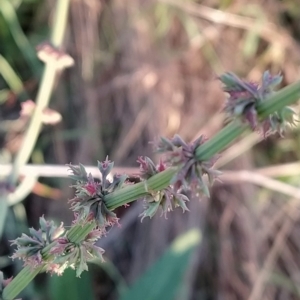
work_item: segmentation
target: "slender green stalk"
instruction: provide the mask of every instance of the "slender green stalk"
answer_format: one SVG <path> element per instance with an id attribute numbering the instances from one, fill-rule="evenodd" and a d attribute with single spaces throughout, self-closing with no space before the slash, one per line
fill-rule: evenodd
<path id="1" fill-rule="evenodd" d="M 9 182 L 14 185 L 17 180 L 19 173 L 20 168 L 27 162 L 31 154 L 38 137 L 38 135 L 42 126 L 42 115 L 43 111 L 48 105 L 53 88 L 56 71 L 56 67 L 55 64 L 47 64 L 45 70 L 43 74 L 41 85 L 37 95 L 36 108 L 32 117 L 28 128 L 25 134 L 23 142 L 21 147 L 14 161 L 13 165 L 12 172 L 9 177 Z"/>
<path id="2" fill-rule="evenodd" d="M 147 181 L 123 188 L 106 196 L 105 200 L 108 209 L 112 210 L 118 207 L 131 202 L 145 195 L 150 191 L 163 189 L 169 185 L 172 178 L 176 172 L 176 168 L 170 168 L 152 177 Z M 197 158 L 200 160 L 207 160 L 221 151 L 231 143 L 249 127 L 236 121 L 231 123 L 224 128 L 213 138 L 199 147 L 196 152 Z M 279 110 L 285 106 L 293 103 L 297 101 L 300 95 L 300 83 L 296 82 L 283 89 L 279 92 L 271 96 L 262 104 L 258 108 L 260 118 L 263 118 L 269 114 Z M 3 295 L 5 300 L 10 300 L 14 298 L 42 269 L 30 271 L 26 266 L 9 285 L 4 290 L 4 294 Z M 71 228 L 67 235 L 70 240 L 75 243 L 80 243 L 95 226 L 95 223 L 91 222 L 83 226 L 75 226 Z"/>
<path id="3" fill-rule="evenodd" d="M 36 142 L 42 126 L 42 112 L 48 105 L 54 86 L 56 76 L 57 66 L 52 63 L 47 63 L 43 73 L 40 87 L 37 95 L 36 104 L 36 108 L 24 136 L 23 142 L 18 153 L 17 154 L 13 164 L 12 172 L 8 178 L 8 182 L 10 186 L 14 186 L 18 178 L 20 169 L 29 159 Z M 51 37 L 51 42 L 57 47 L 61 46 L 65 32 L 70 1 L 71 0 L 58 0 L 56 8 L 56 16 Z M 6 192 L 0 194 L 0 237 L 2 236 L 8 207 L 7 201 L 8 193 Z"/>
<path id="4" fill-rule="evenodd" d="M 2 76 L 11 90 L 12 91 L 17 94 L 22 92 L 23 88 L 23 84 L 20 78 L 5 58 L 0 54 L 0 72 Z"/>
<path id="5" fill-rule="evenodd" d="M 248 127 L 248 125 L 243 124 L 239 121 L 238 120 L 229 124 L 216 134 L 213 139 L 209 140 L 202 145 L 197 149 L 196 154 L 198 159 L 203 161 L 208 160 L 215 155 L 219 153 L 232 143 L 232 142 L 244 132 L 245 132 Z"/>
<path id="6" fill-rule="evenodd" d="M 112 193 L 106 196 L 106 205 L 108 209 L 112 210 L 118 207 L 134 201 L 139 198 L 146 195 L 147 191 L 158 190 L 165 188 L 169 185 L 172 178 L 176 172 L 176 168 L 170 168 L 152 177 L 148 180 L 144 182 L 136 184 L 132 186 L 128 186 L 122 189 Z M 218 153 L 231 143 L 249 127 L 238 122 L 232 122 L 224 128 L 213 138 L 202 145 L 197 149 L 196 154 L 199 159 L 204 161 L 210 159 L 214 155 Z"/>
<path id="7" fill-rule="evenodd" d="M 292 104 L 300 98 L 300 82 L 298 81 L 280 90 L 270 97 L 269 101 L 265 101 L 260 104 L 257 108 L 257 112 L 258 112 L 260 118 L 264 119 L 265 118 L 269 115 L 281 109 L 285 106 L 291 105 Z"/>
<path id="8" fill-rule="evenodd" d="M 109 210 L 112 210 L 116 208 L 136 200 L 147 194 L 147 191 L 155 191 L 163 189 L 169 185 L 172 178 L 176 172 L 176 168 L 170 168 L 152 177 L 148 180 L 144 182 L 139 183 L 132 186 L 127 186 L 121 189 L 106 196 L 105 201 L 106 201 L 106 205 Z"/>
<path id="9" fill-rule="evenodd" d="M 42 112 L 48 105 L 54 86 L 57 68 L 56 64 L 47 63 L 45 67 L 36 101 L 36 108 L 30 122 L 25 134 L 22 145 L 13 164 L 13 168 L 8 180 L 9 185 L 13 186 L 17 181 L 20 169 L 29 159 L 37 139 L 42 126 Z M 15 278 L 3 291 L 3 299 L 8 300 L 14 299 L 34 278 L 43 268 L 41 267 L 32 270 L 28 267 L 24 267 L 21 271 Z M 70 0 L 58 0 L 56 8 L 56 17 L 52 33 L 51 40 L 54 46 L 59 47 L 61 46 L 65 32 L 69 8 Z M 7 210 L 7 203 L 8 193 L 5 192 L 0 195 L 0 238 L 4 228 Z M 79 232 L 77 238 L 82 236 Z"/>
<path id="10" fill-rule="evenodd" d="M 70 0 L 58 0 L 55 12 L 54 26 L 52 30 L 51 39 L 52 44 L 56 47 L 61 47 L 62 44 L 64 39 L 65 33 L 67 26 L 68 14 L 70 2 Z"/>
<path id="11" fill-rule="evenodd" d="M 45 271 L 44 264 L 35 269 L 33 269 L 28 266 L 24 267 L 13 280 L 9 283 L 7 287 L 4 288 L 3 293 L 3 300 L 10 300 L 15 298 L 34 278 L 38 273 Z M 78 225 L 71 228 L 67 234 L 69 241 L 75 243 L 79 243 L 84 240 L 88 233 L 91 232 L 96 225 L 94 222 L 93 222 L 82 225 Z M 53 255 L 48 253 L 55 244 L 55 241 L 47 246 L 41 251 L 44 260 L 50 260 Z"/>
<path id="12" fill-rule="evenodd" d="M 88 233 L 90 233 L 96 226 L 95 222 L 91 222 L 83 225 L 79 225 L 73 226 L 67 234 L 67 236 L 70 242 L 77 244 L 84 240 Z"/>
<path id="13" fill-rule="evenodd" d="M 35 277 L 43 268 L 43 266 L 41 266 L 33 270 L 28 265 L 21 270 L 13 280 L 12 282 L 11 282 L 4 288 L 2 298 L 5 300 L 11 300 L 15 298 Z"/>
<path id="14" fill-rule="evenodd" d="M 176 171 L 173 169 L 168 169 L 152 177 L 145 182 L 123 188 L 106 196 L 106 204 L 108 209 L 113 209 L 131 202 L 147 194 L 146 186 L 150 190 L 157 190 L 162 189 L 168 186 Z M 234 121 L 226 126 L 211 139 L 206 142 L 199 147 L 196 152 L 197 158 L 204 161 L 221 152 L 246 130 L 249 126 L 238 121 Z M 257 110 L 261 119 L 297 101 L 300 97 L 300 82 L 298 81 L 284 88 L 271 96 L 258 106 Z"/>
<path id="15" fill-rule="evenodd" d="M 22 145 L 19 151 L 13 164 L 12 172 L 9 178 L 9 183 L 14 184 L 18 177 L 20 168 L 27 162 L 31 154 L 38 137 L 40 131 L 42 126 L 42 112 L 48 105 L 54 85 L 56 76 L 57 66 L 52 63 L 47 63 L 43 74 L 40 87 L 37 95 L 36 102 L 36 108 L 32 117 L 28 128 L 25 134 Z M 68 14 L 69 0 L 58 0 L 56 10 L 57 15 L 56 20 L 52 33 L 51 42 L 57 47 L 61 46 L 63 41 L 63 37 L 65 32 L 66 22 Z M 64 25 L 64 28 L 61 26 Z"/>

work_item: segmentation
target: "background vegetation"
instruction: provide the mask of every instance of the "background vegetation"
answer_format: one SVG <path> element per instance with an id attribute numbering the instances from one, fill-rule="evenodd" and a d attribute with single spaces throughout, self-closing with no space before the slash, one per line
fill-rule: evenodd
<path id="1" fill-rule="evenodd" d="M 50 106 L 62 115 L 62 121 L 54 126 L 45 125 L 31 156 L 31 163 L 45 165 L 73 163 L 93 165 L 107 155 L 128 173 L 136 173 L 136 156 L 147 155 L 156 159 L 148 142 L 160 136 L 172 136 L 178 132 L 185 140 L 191 140 L 203 133 L 210 137 L 224 125 L 224 117 L 221 113 L 225 97 L 215 76 L 227 70 L 254 81 L 259 81 L 264 70 L 284 74 L 284 86 L 299 78 L 300 54 L 300 13 L 298 0 L 233 1 L 117 0 L 72 0 L 64 48 L 75 60 L 75 66 L 58 75 Z M 175 299 L 300 299 L 299 213 L 300 199 L 297 187 L 300 175 L 299 154 L 300 140 L 299 129 L 296 125 L 283 139 L 275 136 L 265 141 L 256 133 L 249 134 L 223 153 L 217 164 L 224 172 L 221 184 L 215 184 L 210 200 L 204 197 L 189 203 L 190 212 L 183 214 L 179 209 L 169 215 L 167 220 L 158 215 L 152 220 L 145 219 L 142 224 L 138 216 L 142 210 L 142 201 L 117 210 L 122 228 L 112 228 L 108 236 L 98 244 L 106 250 L 106 264 L 91 264 L 90 271 L 77 280 L 72 270 L 60 278 L 40 275 L 34 284 L 27 289 L 22 297 L 28 299 L 116 299 L 142 299 L 155 289 L 163 294 L 151 294 L 152 299 L 174 299 L 174 287 L 179 287 Z M 53 1 L 23 0 L 0 0 L 0 159 L 1 165 L 11 163 L 20 146 L 26 126 L 19 118 L 21 103 L 28 99 L 35 99 L 43 67 L 36 55 L 35 47 L 49 38 L 53 20 Z M 72 218 L 66 200 L 72 197 L 71 182 L 66 177 L 66 168 L 55 177 L 41 177 L 34 183 L 32 191 L 23 201 L 10 207 L 0 249 L 0 268 L 8 276 L 15 274 L 22 265 L 7 258 L 13 253 L 7 241 L 15 238 L 32 226 L 37 228 L 39 215 L 69 224 Z M 189 251 L 174 259 L 174 245 L 168 248 L 176 237 L 194 227 L 202 231 L 202 238 L 195 251 Z M 148 273 L 135 286 L 134 284 L 150 266 Z M 125 295 L 125 290 L 132 285 L 131 294 Z M 0 166 L 0 175 L 5 174 L 5 168 Z M 135 289 L 142 286 L 143 296 Z M 174 276 L 183 273 L 184 279 Z"/>

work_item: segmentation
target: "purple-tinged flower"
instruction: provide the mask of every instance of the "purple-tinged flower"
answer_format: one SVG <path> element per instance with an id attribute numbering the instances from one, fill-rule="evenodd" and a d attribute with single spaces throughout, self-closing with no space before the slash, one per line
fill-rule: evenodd
<path id="1" fill-rule="evenodd" d="M 108 226 L 112 226 L 115 224 L 119 224 L 118 219 L 115 213 L 107 209 L 105 200 L 105 196 L 121 188 L 128 176 L 115 174 L 111 180 L 107 178 L 113 168 L 114 162 L 109 161 L 108 156 L 104 162 L 98 162 L 98 168 L 101 174 L 101 179 L 97 182 L 92 175 L 87 173 L 83 165 L 75 166 L 70 165 L 70 168 L 73 173 L 70 177 L 76 180 L 76 184 L 72 187 L 76 187 L 75 197 L 69 201 L 71 204 L 71 209 L 76 213 L 75 223 L 82 222 L 82 221 L 87 222 L 94 220 L 99 228 L 104 228 Z"/>
<path id="2" fill-rule="evenodd" d="M 104 190 L 107 186 L 108 185 L 110 185 L 110 183 L 107 179 L 108 174 L 109 175 L 113 168 L 114 164 L 114 162 L 110 162 L 112 161 L 108 160 L 108 156 L 107 156 L 105 161 L 101 162 L 98 161 L 98 169 L 99 169 L 102 176 L 102 182 Z"/>
<path id="3" fill-rule="evenodd" d="M 183 211 L 188 211 L 186 204 L 187 201 L 189 201 L 188 197 L 174 190 L 173 186 L 169 186 L 163 190 L 157 191 L 152 191 L 148 190 L 148 195 L 144 197 L 145 205 L 145 211 L 141 214 L 142 220 L 146 217 L 152 218 L 158 210 L 160 208 L 162 208 L 162 213 L 166 216 L 168 212 L 173 210 L 173 207 L 181 207 Z M 146 157 L 138 157 L 137 163 L 138 161 L 140 164 L 140 171 L 142 179 L 146 180 L 159 173 L 166 169 L 166 164 L 161 161 L 156 166 L 150 158 Z"/>
<path id="4" fill-rule="evenodd" d="M 193 142 L 188 144 L 179 135 L 175 135 L 172 139 L 168 139 L 162 137 L 157 146 L 157 151 L 163 153 L 167 153 L 166 161 L 172 166 L 178 167 L 178 170 L 171 181 L 175 190 L 180 190 L 181 188 L 188 189 L 195 191 L 200 191 L 209 197 L 209 191 L 203 175 L 207 175 L 210 184 L 212 184 L 216 176 L 220 174 L 220 172 L 211 168 L 219 157 L 217 156 L 212 157 L 209 161 L 201 161 L 197 158 L 196 153 L 197 148 L 207 140 L 202 136 Z"/>
<path id="5" fill-rule="evenodd" d="M 57 238 L 64 232 L 63 223 L 58 228 L 54 225 L 53 221 L 50 222 L 45 220 L 44 217 L 40 217 L 40 229 L 36 230 L 32 228 L 29 229 L 30 235 L 22 234 L 22 236 L 12 241 L 12 245 L 17 245 L 17 248 L 14 254 L 12 255 L 12 259 L 18 258 L 23 260 L 25 266 L 29 266 L 33 269 L 44 264 L 43 256 L 42 255 L 42 251 L 45 247 L 51 243 Z"/>
<path id="6" fill-rule="evenodd" d="M 88 177 L 88 182 L 86 183 L 84 187 L 88 195 L 89 194 L 91 196 L 95 196 L 97 193 L 99 185 L 99 183 L 95 182 L 94 178 L 93 178 L 90 173 Z"/>
<path id="7" fill-rule="evenodd" d="M 263 75 L 261 84 L 249 82 L 242 80 L 232 73 L 226 73 L 220 76 L 219 78 L 224 85 L 223 90 L 230 95 L 229 96 L 225 104 L 225 111 L 229 119 L 241 118 L 242 121 L 246 121 L 251 126 L 252 130 L 260 130 L 265 138 L 266 137 L 277 132 L 282 136 L 286 126 L 289 125 L 294 125 L 294 117 L 295 113 L 288 107 L 283 108 L 283 109 L 272 114 L 263 120 L 259 120 L 257 110 L 258 104 L 267 101 L 268 97 L 273 93 L 275 88 L 281 83 L 282 79 L 281 75 L 272 76 L 268 70 Z"/>
<path id="8" fill-rule="evenodd" d="M 101 259 L 103 262 L 103 256 L 104 250 L 101 248 L 95 245 L 95 243 L 103 234 L 103 230 L 99 229 L 95 229 L 89 233 L 83 241 L 77 244 L 70 241 L 67 237 L 63 237 L 56 240 L 56 244 L 50 249 L 50 254 L 56 255 L 54 259 L 47 267 L 47 271 L 51 273 L 57 273 L 59 276 L 63 272 L 65 268 L 70 267 L 76 270 L 76 276 L 79 277 L 84 270 L 88 270 L 87 262 L 92 259 L 97 258 Z"/>

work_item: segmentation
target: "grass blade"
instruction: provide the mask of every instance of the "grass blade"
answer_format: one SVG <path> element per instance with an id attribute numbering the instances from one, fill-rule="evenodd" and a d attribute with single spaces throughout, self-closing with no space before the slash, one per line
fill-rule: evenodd
<path id="1" fill-rule="evenodd" d="M 121 299 L 122 300 L 155 300 L 160 299 L 169 300 L 173 300 L 176 294 L 183 286 L 183 277 L 188 265 L 188 261 L 196 246 L 200 244 L 201 236 L 199 230 L 194 229 L 178 237 L 175 241 L 162 257 L 143 275 Z"/>

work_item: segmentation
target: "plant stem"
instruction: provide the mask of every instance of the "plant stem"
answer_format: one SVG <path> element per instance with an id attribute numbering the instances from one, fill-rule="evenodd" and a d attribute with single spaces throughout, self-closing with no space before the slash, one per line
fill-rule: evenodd
<path id="1" fill-rule="evenodd" d="M 36 142 L 42 126 L 42 112 L 48 105 L 54 86 L 56 75 L 57 67 L 55 64 L 47 63 L 45 67 L 36 100 L 36 106 L 35 110 L 25 134 L 22 145 L 13 164 L 12 172 L 8 178 L 8 182 L 10 186 L 14 186 L 17 181 L 20 169 L 29 159 Z M 33 270 L 27 266 L 23 268 L 17 276 L 3 289 L 3 299 L 8 300 L 14 299 L 34 278 L 44 267 L 39 267 Z M 57 47 L 61 46 L 65 32 L 70 2 L 70 0 L 58 0 L 55 13 L 56 17 L 53 27 L 51 39 L 52 44 Z M 7 210 L 7 202 L 8 192 L 0 193 L 0 239 L 4 228 Z"/>
<path id="2" fill-rule="evenodd" d="M 57 5 L 55 11 L 54 27 L 52 28 L 51 41 L 51 42 L 54 46 L 59 48 L 62 44 L 64 39 L 65 33 L 67 27 L 68 13 L 70 4 L 70 0 L 57 0 Z"/>
<path id="3" fill-rule="evenodd" d="M 257 107 L 257 111 L 260 118 L 264 119 L 265 118 L 269 115 L 277 111 L 278 111 L 284 107 L 292 104 L 296 102 L 300 97 L 300 82 L 298 81 L 285 87 L 274 94 L 269 98 L 269 100 L 263 102 Z"/>
<path id="4" fill-rule="evenodd" d="M 39 133 L 42 127 L 42 115 L 43 111 L 48 105 L 54 86 L 57 68 L 56 64 L 51 63 L 47 63 L 43 73 L 41 83 L 36 100 L 36 107 L 35 109 L 29 125 L 25 133 L 22 144 L 13 163 L 12 171 L 8 179 L 8 184 L 11 188 L 16 184 L 21 167 L 28 161 L 38 138 Z M 57 0 L 56 15 L 51 37 L 51 41 L 57 48 L 62 44 L 66 26 L 70 0 Z M 0 239 L 3 233 L 8 205 L 7 200 L 8 192 L 7 191 L 0 193 Z"/>
<path id="5" fill-rule="evenodd" d="M 198 159 L 204 161 L 208 160 L 215 155 L 219 153 L 232 143 L 233 141 L 249 128 L 249 126 L 245 124 L 243 124 L 238 120 L 235 121 L 229 124 L 220 131 L 211 139 L 206 142 L 197 148 L 196 153 Z"/>
<path id="6" fill-rule="evenodd" d="M 126 204 L 134 201 L 146 195 L 147 191 L 157 191 L 163 189 L 169 185 L 172 178 L 176 172 L 176 168 L 170 168 L 152 177 L 148 180 L 144 182 L 138 183 L 132 186 L 127 186 L 117 191 L 107 195 L 105 198 L 106 205 L 109 210 L 112 210 L 116 208 Z"/>
<path id="7" fill-rule="evenodd" d="M 167 187 L 175 173 L 177 169 L 170 168 L 152 177 L 147 181 L 130 186 L 128 186 L 120 190 L 107 195 L 105 199 L 106 201 L 107 208 L 111 210 L 131 202 L 143 196 L 147 195 L 147 191 L 146 186 L 150 190 L 159 190 Z M 229 145 L 238 137 L 250 127 L 238 121 L 234 121 L 225 127 L 212 138 L 197 148 L 196 153 L 198 159 L 204 161 L 219 153 Z M 262 103 L 257 106 L 258 118 L 263 119 L 267 116 L 298 100 L 300 96 L 300 82 L 298 81 L 280 90 L 272 95 Z"/>
<path id="8" fill-rule="evenodd" d="M 34 269 L 30 268 L 29 266 L 25 266 L 11 282 L 4 288 L 3 293 L 3 300 L 10 300 L 15 298 L 34 278 L 38 274 L 44 270 L 45 264 Z M 84 240 L 88 233 L 91 232 L 96 225 L 95 222 L 91 222 L 83 225 L 77 225 L 72 227 L 67 234 L 68 239 L 73 243 L 77 244 Z M 53 242 L 46 246 L 41 252 L 44 260 L 50 260 L 53 255 L 48 253 L 55 244 L 55 242 Z"/>
<path id="9" fill-rule="evenodd" d="M 56 76 L 57 66 L 52 63 L 47 63 L 44 72 L 42 76 L 41 84 L 37 95 L 36 102 L 36 107 L 28 128 L 25 134 L 22 145 L 18 153 L 14 162 L 12 172 L 9 178 L 10 184 L 15 184 L 16 180 L 17 180 L 20 168 L 27 162 L 31 154 L 38 137 L 40 131 L 42 126 L 42 115 L 43 111 L 48 105 L 54 86 Z M 66 22 L 68 14 L 69 0 L 59 0 L 57 3 L 56 12 L 56 16 L 54 26 L 52 33 L 51 42 L 57 47 L 61 46 L 65 30 L 62 25 L 66 26 Z"/>
<path id="10" fill-rule="evenodd" d="M 105 200 L 108 209 L 112 210 L 118 207 L 131 202 L 147 194 L 147 191 L 160 190 L 168 186 L 172 178 L 176 172 L 176 168 L 170 168 L 152 177 L 147 181 L 123 188 L 106 196 Z M 214 155 L 223 150 L 248 128 L 248 126 L 236 121 L 231 123 L 224 128 L 214 137 L 199 147 L 196 151 L 197 158 L 204 161 L 209 159 Z M 271 96 L 257 108 L 260 118 L 263 118 L 272 113 L 279 110 L 285 106 L 293 103 L 297 101 L 300 95 L 300 83 L 297 82 L 288 86 L 277 93 Z M 26 266 L 4 290 L 3 295 L 5 300 L 12 300 L 42 269 L 31 271 Z M 88 233 L 95 227 L 95 223 L 92 222 L 82 226 L 80 225 L 74 226 L 67 235 L 71 242 L 78 243 L 83 240 Z"/>
<path id="11" fill-rule="evenodd" d="M 108 209 L 112 210 L 118 207 L 131 202 L 146 195 L 147 195 L 147 190 L 153 191 L 160 190 L 165 188 L 169 185 L 172 178 L 176 172 L 176 168 L 170 168 L 152 177 L 148 180 L 144 182 L 136 184 L 132 186 L 127 186 L 121 189 L 106 196 L 106 205 Z M 196 154 L 198 159 L 204 161 L 210 159 L 214 155 L 218 153 L 231 143 L 236 138 L 244 132 L 249 126 L 241 124 L 238 122 L 232 122 L 224 128 L 213 138 L 197 148 Z"/>
<path id="12" fill-rule="evenodd" d="M 2 299 L 7 300 L 11 300 L 15 298 L 34 278 L 43 268 L 43 266 L 41 266 L 33 270 L 28 266 L 27 266 L 22 269 L 12 281 L 4 288 L 2 296 Z"/>
<path id="13" fill-rule="evenodd" d="M 87 235 L 88 234 L 96 227 L 96 223 L 95 222 L 91 222 L 83 225 L 79 224 L 75 226 L 72 226 L 68 233 L 67 234 L 67 238 L 68 238 L 70 242 L 77 244 L 84 240 Z"/>

